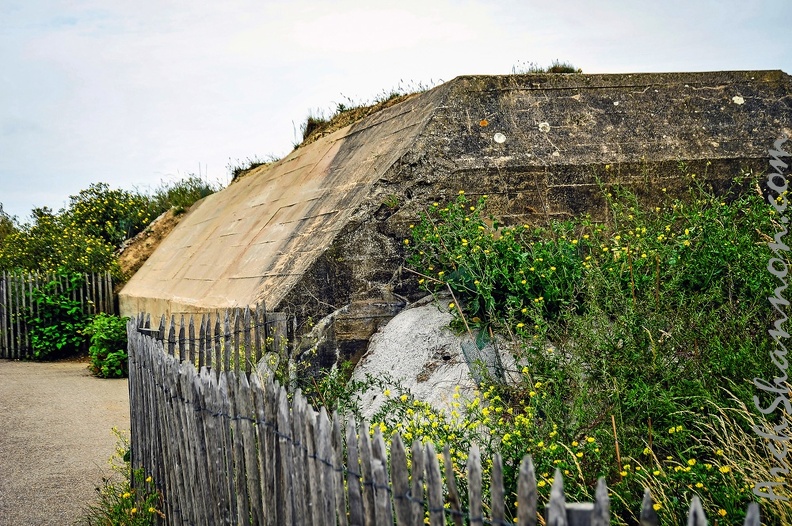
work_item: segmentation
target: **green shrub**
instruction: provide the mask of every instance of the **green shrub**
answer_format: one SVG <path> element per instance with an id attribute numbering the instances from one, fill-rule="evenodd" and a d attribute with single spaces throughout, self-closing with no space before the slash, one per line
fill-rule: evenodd
<path id="1" fill-rule="evenodd" d="M 34 305 L 26 317 L 34 360 L 54 359 L 76 353 L 82 348 L 85 342 L 85 337 L 82 332 L 88 319 L 79 300 L 72 299 L 72 294 L 83 285 L 83 275 L 77 273 L 61 272 L 50 281 L 32 290 L 30 297 Z"/>
<path id="2" fill-rule="evenodd" d="M 121 243 L 146 228 L 153 219 L 169 209 L 186 210 L 196 201 L 216 191 L 218 187 L 194 176 L 171 184 L 163 184 L 150 195 L 111 188 L 105 183 L 97 183 L 71 197 L 68 206 L 56 213 L 47 207 L 33 209 L 31 222 L 20 225 L 0 213 L 0 270 L 44 272 L 54 272 L 60 269 L 86 273 L 111 271 L 119 278 L 116 251 Z"/>
<path id="3" fill-rule="evenodd" d="M 720 196 L 689 173 L 690 189 L 685 199 L 667 198 L 649 207 L 641 205 L 632 193 L 615 187 L 602 190 L 610 212 L 606 221 L 597 223 L 586 217 L 539 227 L 527 225 L 502 226 L 485 215 L 487 196 L 472 204 L 461 191 L 454 203 L 432 206 L 410 230 L 408 263 L 420 274 L 419 283 L 431 292 L 449 288 L 454 294 L 455 327 L 511 335 L 520 381 L 509 386 L 491 379 L 471 400 L 454 399 L 450 415 L 414 402 L 406 392 L 392 399 L 397 404 L 377 426 L 402 431 L 402 435 L 449 445 L 462 462 L 470 439 L 482 445 L 485 455 L 502 454 L 508 494 L 516 489 L 516 475 L 522 455 L 533 453 L 542 498 L 547 498 L 554 469 L 561 468 L 570 500 L 591 500 L 598 475 L 607 478 L 617 523 L 629 522 L 640 507 L 643 485 L 651 485 L 659 501 L 662 518 L 669 523 L 682 523 L 690 497 L 698 493 L 709 515 L 737 524 L 752 497 L 740 458 L 723 455 L 733 434 L 710 435 L 715 415 L 739 402 L 751 404 L 751 378 L 773 376 L 768 358 L 772 343 L 765 332 L 773 320 L 765 299 L 772 294 L 774 282 L 766 267 L 769 256 L 762 233 L 776 232 L 773 214 L 759 192 Z M 734 397 L 720 388 L 730 380 Z"/>
<path id="4" fill-rule="evenodd" d="M 103 313 L 98 313 L 83 330 L 83 334 L 90 336 L 90 344 L 89 351 L 91 372 L 95 375 L 104 378 L 120 378 L 128 376 L 127 334 L 126 327 L 127 318 Z"/>
<path id="5" fill-rule="evenodd" d="M 108 245 L 115 247 L 147 226 L 153 218 L 147 209 L 147 199 L 143 196 L 125 190 L 111 189 L 107 183 L 96 183 L 81 191 L 76 195 L 70 197 L 70 203 L 68 208 L 60 213 L 65 225 L 78 230 L 88 237 L 105 241 Z"/>

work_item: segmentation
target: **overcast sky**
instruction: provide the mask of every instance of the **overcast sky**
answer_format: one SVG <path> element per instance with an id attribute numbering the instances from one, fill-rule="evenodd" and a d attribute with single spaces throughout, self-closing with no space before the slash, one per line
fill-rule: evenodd
<path id="1" fill-rule="evenodd" d="M 115 188 L 144 189 L 194 173 L 227 183 L 229 161 L 287 155 L 297 138 L 299 126 L 310 111 L 330 113 L 337 103 L 362 102 L 401 85 L 431 84 L 465 74 L 506 74 L 528 61 L 547 66 L 554 58 L 569 62 L 589 73 L 780 69 L 792 74 L 792 53 L 788 25 L 792 17 L 790 0 L 762 1 L 547 1 L 316 1 L 228 0 L 213 2 L 157 0 L 0 0 L 0 200 L 6 212 L 25 220 L 33 207 L 62 208 L 70 196 L 94 182 L 105 181 Z"/>

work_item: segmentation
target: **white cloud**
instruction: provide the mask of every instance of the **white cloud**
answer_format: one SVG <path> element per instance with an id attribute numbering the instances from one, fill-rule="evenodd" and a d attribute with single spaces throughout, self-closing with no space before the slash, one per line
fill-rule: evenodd
<path id="1" fill-rule="evenodd" d="M 681 2 L 584 1 L 558 2 L 515 0 L 500 2 L 442 0 L 438 1 L 341 2 L 232 0 L 202 4 L 180 0 L 6 0 L 0 6 L 0 200 L 11 212 L 24 216 L 34 206 L 62 206 L 68 196 L 99 180 L 123 187 L 155 185 L 160 178 L 208 168 L 210 177 L 225 178 L 227 160 L 286 153 L 295 139 L 293 130 L 312 109 L 330 108 L 345 96 L 355 100 L 369 99 L 401 82 L 424 82 L 475 73 L 506 74 L 519 62 L 532 61 L 544 65 L 555 59 L 567 60 L 589 72 L 780 68 L 792 72 L 792 47 L 783 44 L 784 25 L 792 10 L 788 2 Z"/>

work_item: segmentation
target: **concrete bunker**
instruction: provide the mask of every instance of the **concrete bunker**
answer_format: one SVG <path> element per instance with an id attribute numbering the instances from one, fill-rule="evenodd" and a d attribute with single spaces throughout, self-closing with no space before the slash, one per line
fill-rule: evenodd
<path id="1" fill-rule="evenodd" d="M 562 74 L 460 77 L 395 105 L 296 150 L 275 164 L 255 169 L 240 180 L 196 205 L 119 293 L 123 315 L 198 313 L 265 302 L 268 309 L 296 315 L 299 333 L 307 333 L 314 322 L 327 319 L 316 365 L 330 365 L 339 359 L 356 361 L 366 349 L 370 336 L 421 294 L 412 275 L 402 271 L 405 235 L 423 208 L 452 199 L 463 188 L 470 197 L 489 194 L 488 210 L 507 224 L 538 222 L 588 213 L 597 218 L 604 214 L 598 183 L 629 185 L 640 198 L 651 200 L 663 188 L 676 193 L 686 185 L 680 163 L 724 190 L 741 174 L 766 170 L 768 149 L 783 132 L 792 135 L 792 77 L 780 71 L 596 75 Z"/>

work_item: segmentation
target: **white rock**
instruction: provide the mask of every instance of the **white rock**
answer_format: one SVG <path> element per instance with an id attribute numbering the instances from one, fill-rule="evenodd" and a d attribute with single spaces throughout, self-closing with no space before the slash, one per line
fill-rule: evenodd
<path id="1" fill-rule="evenodd" d="M 368 350 L 354 370 L 353 378 L 363 380 L 367 374 L 378 376 L 386 374 L 408 389 L 418 399 L 429 403 L 437 409 L 450 410 L 455 388 L 458 384 L 463 399 L 471 398 L 476 385 L 462 350 L 463 341 L 467 348 L 479 353 L 472 338 L 467 335 L 457 336 L 448 326 L 454 316 L 434 303 L 408 309 L 397 315 L 371 339 Z M 368 418 L 376 413 L 385 398 L 381 391 L 370 390 L 362 396 L 363 415 Z M 509 369 L 513 369 L 513 360 L 508 353 L 499 355 Z M 491 347 L 486 347 L 481 353 L 493 356 L 495 352 Z"/>

